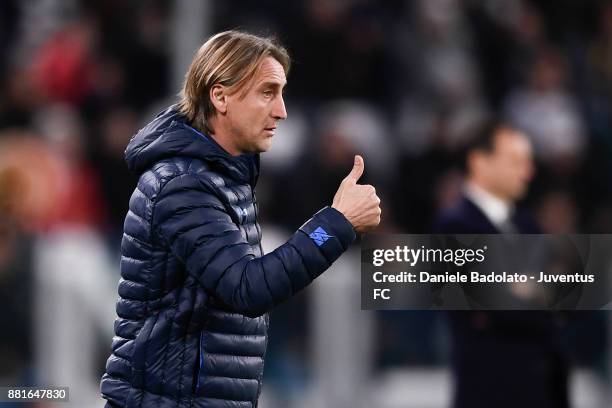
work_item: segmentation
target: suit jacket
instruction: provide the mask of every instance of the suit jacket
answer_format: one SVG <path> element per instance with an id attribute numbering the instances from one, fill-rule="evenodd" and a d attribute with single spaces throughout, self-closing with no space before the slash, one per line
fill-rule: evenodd
<path id="1" fill-rule="evenodd" d="M 560 340 L 560 333 L 564 320 L 559 316 L 549 312 L 531 311 L 449 311 L 453 339 L 452 364 L 455 377 L 455 393 L 452 405 L 457 408 L 503 407 L 540 408 L 567 407 L 567 358 Z M 451 234 L 494 234 L 500 232 L 477 206 L 465 196 L 454 208 L 441 214 L 434 223 L 433 232 Z M 539 232 L 536 224 L 526 212 L 516 211 L 512 217 L 512 222 L 519 233 L 535 233 Z"/>

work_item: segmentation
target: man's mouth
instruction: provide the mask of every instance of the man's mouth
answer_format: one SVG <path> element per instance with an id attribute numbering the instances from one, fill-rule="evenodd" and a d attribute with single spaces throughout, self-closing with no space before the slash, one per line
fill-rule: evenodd
<path id="1" fill-rule="evenodd" d="M 273 127 L 269 127 L 263 128 L 267 131 L 273 134 L 275 133 L 276 128 L 275 126 Z"/>

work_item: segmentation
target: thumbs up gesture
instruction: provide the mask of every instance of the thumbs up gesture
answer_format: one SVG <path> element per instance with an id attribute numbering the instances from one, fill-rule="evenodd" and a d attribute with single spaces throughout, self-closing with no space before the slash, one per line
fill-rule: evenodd
<path id="1" fill-rule="evenodd" d="M 362 233 L 370 230 L 377 226 L 380 222 L 381 217 L 380 200 L 376 193 L 375 188 L 370 185 L 362 185 L 356 184 L 364 171 L 364 159 L 360 156 L 356 154 L 354 165 L 351 171 L 342 181 L 334 197 L 332 207 L 342 213 L 353 226 L 358 233 Z"/>

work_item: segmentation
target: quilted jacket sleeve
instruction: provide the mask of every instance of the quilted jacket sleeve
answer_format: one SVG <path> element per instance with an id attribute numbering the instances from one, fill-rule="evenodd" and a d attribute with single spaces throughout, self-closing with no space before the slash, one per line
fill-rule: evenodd
<path id="1" fill-rule="evenodd" d="M 159 195 L 154 209 L 153 226 L 159 237 L 169 245 L 173 254 L 185 265 L 188 272 L 197 278 L 206 291 L 220 300 L 233 311 L 252 317 L 262 315 L 309 284 L 332 264 L 348 247 L 355 238 L 355 232 L 352 226 L 341 213 L 330 207 L 323 208 L 294 233 L 288 241 L 272 252 L 261 257 L 256 256 L 225 209 L 221 202 L 198 176 L 189 174 L 177 177 L 166 184 Z"/>

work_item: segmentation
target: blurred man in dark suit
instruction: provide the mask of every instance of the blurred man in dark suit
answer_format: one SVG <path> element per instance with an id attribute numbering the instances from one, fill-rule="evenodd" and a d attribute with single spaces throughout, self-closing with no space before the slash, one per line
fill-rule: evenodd
<path id="1" fill-rule="evenodd" d="M 562 408 L 568 406 L 567 387 L 567 358 L 560 341 L 560 332 L 563 324 L 561 319 L 551 313 L 535 311 L 455 311 L 450 313 L 453 342 L 452 360 L 456 386 L 453 405 L 457 408 L 476 408 L 481 407 Z M 434 226 L 434 232 L 453 234 L 537 233 L 538 227 L 528 214 L 517 209 L 515 203 L 525 195 L 534 170 L 531 143 L 522 132 L 496 121 L 490 121 L 481 127 L 465 149 L 465 185 L 461 199 L 455 207 L 439 215 Z"/>

